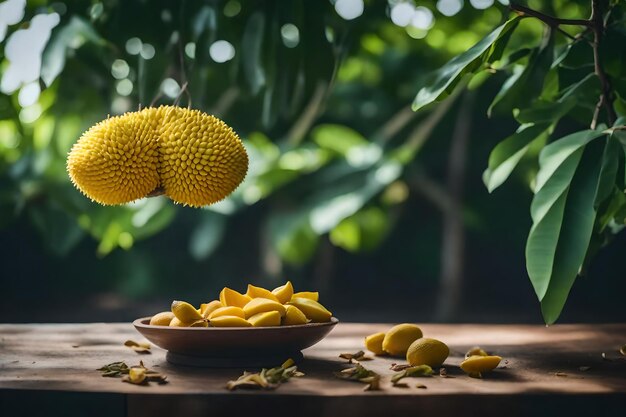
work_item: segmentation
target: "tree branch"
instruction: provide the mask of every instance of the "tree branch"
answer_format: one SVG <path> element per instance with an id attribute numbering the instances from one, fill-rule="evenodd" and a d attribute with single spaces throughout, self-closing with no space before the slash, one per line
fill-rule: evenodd
<path id="1" fill-rule="evenodd" d="M 601 59 L 599 51 L 600 47 L 600 43 L 604 32 L 605 26 L 600 3 L 600 0 L 592 0 L 592 12 L 590 20 L 592 29 L 594 36 L 594 40 L 592 44 L 593 49 L 595 73 L 600 80 L 602 92 L 594 114 L 594 118 L 592 121 L 592 129 L 597 123 L 597 119 L 599 114 L 599 110 L 603 105 L 606 110 L 609 124 L 611 126 L 615 123 L 617 116 L 613 107 L 614 97 L 610 81 L 602 66 Z"/>
<path id="2" fill-rule="evenodd" d="M 534 17 L 540 20 L 553 27 L 561 25 L 592 26 L 592 21 L 584 19 L 564 19 L 547 15 L 537 11 L 514 3 L 510 3 L 510 9 L 515 12 L 519 15 L 523 17 Z"/>

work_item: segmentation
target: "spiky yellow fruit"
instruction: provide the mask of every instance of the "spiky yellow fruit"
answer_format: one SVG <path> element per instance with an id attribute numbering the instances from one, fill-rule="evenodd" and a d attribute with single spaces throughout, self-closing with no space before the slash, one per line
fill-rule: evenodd
<path id="1" fill-rule="evenodd" d="M 110 118 L 97 124 L 84 133 L 72 149 L 68 157 L 68 172 L 73 183 L 88 197 L 102 204 L 110 205 L 127 203 L 160 189 L 175 202 L 195 207 L 212 204 L 225 198 L 241 183 L 247 173 L 248 157 L 242 143 L 235 132 L 221 120 L 200 111 L 171 106 L 161 106 Z"/>
<path id="2" fill-rule="evenodd" d="M 159 170 L 160 161 L 158 138 L 158 130 L 154 128 L 150 119 L 155 117 L 156 112 L 134 112 L 104 120 L 86 131 L 72 148 L 67 161 L 67 167 L 70 178 L 76 187 L 88 197 L 101 204 L 112 205 L 127 203 L 146 196 L 160 185 Z"/>

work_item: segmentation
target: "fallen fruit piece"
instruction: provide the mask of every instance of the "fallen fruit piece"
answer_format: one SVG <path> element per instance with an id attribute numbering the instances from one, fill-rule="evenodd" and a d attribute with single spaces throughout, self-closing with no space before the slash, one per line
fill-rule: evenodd
<path id="1" fill-rule="evenodd" d="M 428 338 L 421 338 L 414 341 L 409 347 L 406 354 L 406 358 L 410 365 L 414 366 L 419 365 L 428 365 L 431 367 L 440 367 L 447 358 L 449 354 L 449 350 L 448 346 L 439 340 Z"/>
<path id="2" fill-rule="evenodd" d="M 394 385 L 404 378 L 409 377 L 424 377 L 431 376 L 433 372 L 432 368 L 427 365 L 420 365 L 416 366 L 413 366 L 405 369 L 395 374 L 391 377 L 391 381 Z"/>
<path id="3" fill-rule="evenodd" d="M 146 369 L 142 367 L 131 367 L 127 376 L 122 379 L 124 382 L 128 382 L 134 384 L 140 385 L 146 382 Z"/>
<path id="4" fill-rule="evenodd" d="M 489 355 L 486 351 L 481 348 L 476 346 L 470 349 L 466 352 L 465 357 L 466 359 L 472 356 L 489 356 Z"/>
<path id="5" fill-rule="evenodd" d="M 240 293 L 227 287 L 225 287 L 220 293 L 219 298 L 220 302 L 225 306 L 234 306 L 242 308 L 252 299 L 248 296 Z"/>
<path id="6" fill-rule="evenodd" d="M 200 312 L 201 314 L 205 319 L 208 318 L 211 313 L 219 308 L 224 307 L 224 306 L 221 302 L 217 300 L 214 300 L 210 302 L 205 304 L 201 304 L 200 308 Z"/>
<path id="7" fill-rule="evenodd" d="M 213 312 L 209 314 L 208 319 L 210 320 L 216 317 L 223 316 L 235 316 L 245 318 L 245 314 L 243 309 L 239 307 L 231 306 L 225 306 L 227 307 L 216 308 Z"/>
<path id="8" fill-rule="evenodd" d="M 279 302 L 278 298 L 270 291 L 264 288 L 255 286 L 250 284 L 248 284 L 246 295 L 252 299 L 257 298 L 264 298 L 269 299 L 273 301 Z"/>
<path id="9" fill-rule="evenodd" d="M 380 333 L 371 334 L 365 338 L 365 347 L 376 355 L 384 355 L 385 353 L 382 346 L 383 341 L 385 336 L 385 332 L 378 332 Z"/>
<path id="10" fill-rule="evenodd" d="M 264 298 L 254 298 L 243 307 L 243 310 L 247 319 L 259 313 L 271 311 L 278 311 L 282 317 L 286 314 L 285 306 L 276 301 L 271 300 Z"/>
<path id="11" fill-rule="evenodd" d="M 169 324 L 174 317 L 174 314 L 170 311 L 164 311 L 166 312 L 162 312 L 158 313 L 152 317 L 149 324 L 152 325 L 165 326 L 169 326 Z"/>
<path id="12" fill-rule="evenodd" d="M 186 302 L 182 301 L 175 300 L 172 302 L 171 309 L 172 313 L 183 323 L 189 323 L 204 319 L 203 318 L 202 315 L 190 304 Z"/>
<path id="13" fill-rule="evenodd" d="M 220 316 L 210 320 L 211 326 L 216 327 L 250 327 L 253 325 L 241 317 L 235 316 Z"/>
<path id="14" fill-rule="evenodd" d="M 399 324 L 391 328 L 386 334 L 383 340 L 382 347 L 384 351 L 393 356 L 405 356 L 410 345 L 416 340 L 422 337 L 422 332 L 420 328 L 413 324 L 405 323 L 403 324 Z"/>
<path id="15" fill-rule="evenodd" d="M 482 373 L 490 371 L 496 368 L 502 359 L 501 357 L 497 356 L 471 356 L 462 362 L 460 366 L 463 371 L 469 374 L 469 376 L 473 377 L 482 378 Z"/>
<path id="16" fill-rule="evenodd" d="M 292 305 L 286 305 L 285 308 L 286 312 L 283 321 L 282 325 L 298 325 L 307 324 L 308 320 L 305 314 L 300 310 L 296 307 Z"/>
<path id="17" fill-rule="evenodd" d="M 305 298 L 310 299 L 315 301 L 319 301 L 319 293 L 317 292 L 297 292 L 292 295 L 292 298 Z"/>
<path id="18" fill-rule="evenodd" d="M 287 283 L 272 290 L 272 294 L 274 294 L 280 303 L 284 304 L 288 302 L 292 298 L 294 291 L 293 287 L 290 281 L 287 281 Z"/>
<path id="19" fill-rule="evenodd" d="M 155 381 L 161 384 L 167 383 L 167 377 L 160 373 L 146 368 L 142 361 L 137 365 L 129 368 L 124 362 L 115 362 L 104 366 L 98 369 L 102 374 L 103 377 L 112 377 L 123 376 L 122 381 L 137 384 L 146 384 L 150 381 Z"/>
<path id="20" fill-rule="evenodd" d="M 267 327 L 280 326 L 281 322 L 281 314 L 277 311 L 267 311 L 269 312 L 264 312 L 256 314 L 246 320 L 253 326 L 256 327 Z"/>
<path id="21" fill-rule="evenodd" d="M 151 354 L 150 347 L 151 349 L 151 347 L 150 343 L 144 342 L 139 343 L 132 340 L 127 340 L 124 344 L 124 346 L 128 347 L 134 350 L 135 352 L 143 354 Z"/>
<path id="22" fill-rule="evenodd" d="M 326 309 L 323 305 L 314 300 L 306 298 L 292 297 L 291 301 L 288 304 L 293 305 L 303 312 L 306 316 L 309 319 L 313 322 L 326 322 L 331 321 L 332 313 Z"/>
<path id="23" fill-rule="evenodd" d="M 626 344 L 622 346 L 621 345 L 619 352 L 624 356 L 626 356 Z"/>

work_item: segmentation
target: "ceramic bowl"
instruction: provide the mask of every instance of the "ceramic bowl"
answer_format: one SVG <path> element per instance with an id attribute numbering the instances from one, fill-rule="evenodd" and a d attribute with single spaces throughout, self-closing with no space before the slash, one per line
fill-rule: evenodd
<path id="1" fill-rule="evenodd" d="M 133 325 L 144 337 L 157 346 L 167 350 L 167 360 L 172 363 L 193 366 L 223 367 L 274 366 L 280 365 L 284 360 L 291 358 L 297 361 L 302 358 L 302 350 L 315 344 L 327 336 L 339 321 L 334 317 L 327 323 L 312 323 L 301 325 L 269 327 L 173 327 L 149 325 L 150 317 L 134 320 Z"/>

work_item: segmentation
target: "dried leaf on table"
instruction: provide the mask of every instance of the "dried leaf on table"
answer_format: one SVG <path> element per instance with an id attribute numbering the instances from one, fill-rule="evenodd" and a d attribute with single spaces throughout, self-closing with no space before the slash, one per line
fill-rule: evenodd
<path id="1" fill-rule="evenodd" d="M 393 385 L 395 385 L 404 378 L 409 377 L 420 377 L 431 376 L 433 372 L 432 368 L 427 365 L 420 365 L 407 368 L 402 371 L 396 373 L 391 377 L 391 381 Z"/>
<path id="2" fill-rule="evenodd" d="M 390 368 L 390 370 L 397 371 L 401 371 L 411 367 L 411 365 L 407 364 L 399 364 L 393 363 Z"/>
<path id="3" fill-rule="evenodd" d="M 373 358 L 367 355 L 366 355 L 364 351 L 357 351 L 359 352 L 351 353 L 341 353 L 339 356 L 340 358 L 348 360 L 348 363 L 355 363 L 352 361 L 363 361 L 372 360 Z"/>
<path id="4" fill-rule="evenodd" d="M 338 378 L 351 381 L 363 383 L 367 384 L 364 390 L 366 391 L 375 390 L 380 390 L 380 375 L 375 372 L 364 367 L 360 363 L 356 363 L 355 367 L 344 369 L 338 372 L 334 372 L 334 375 Z"/>
<path id="5" fill-rule="evenodd" d="M 143 354 L 151 354 L 150 350 L 151 346 L 149 343 L 145 342 L 138 342 L 131 340 L 127 340 L 124 344 L 124 346 L 131 348 L 133 350 L 138 353 Z"/>
<path id="6" fill-rule="evenodd" d="M 258 373 L 245 372 L 236 380 L 227 382 L 226 389 L 233 390 L 239 388 L 249 388 L 256 389 L 260 388 L 267 389 L 275 389 L 282 383 L 286 382 L 291 378 L 304 376 L 304 373 L 300 372 L 292 359 L 289 359 L 280 366 L 269 369 L 264 368 Z"/>

